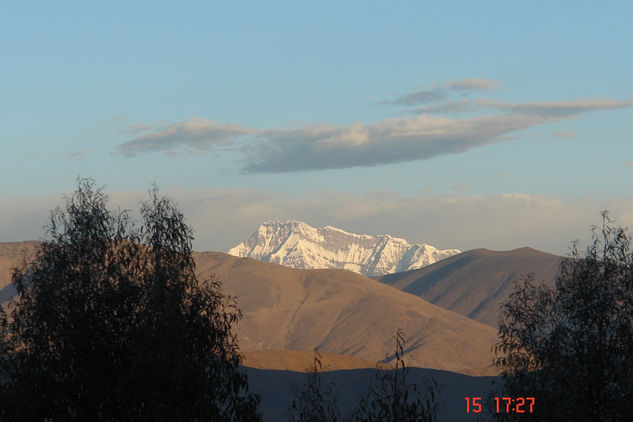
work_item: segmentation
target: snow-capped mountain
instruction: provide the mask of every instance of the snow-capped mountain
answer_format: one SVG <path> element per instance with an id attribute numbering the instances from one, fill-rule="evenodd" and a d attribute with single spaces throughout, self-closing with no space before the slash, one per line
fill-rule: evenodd
<path id="1" fill-rule="evenodd" d="M 331 226 L 315 228 L 303 222 L 290 220 L 285 222 L 270 221 L 264 222 L 252 236 L 229 250 L 229 254 L 240 257 L 248 257 L 296 268 L 307 269 L 337 268 L 350 270 L 368 276 L 380 275 L 420 268 L 461 252 L 456 249 L 439 250 L 428 244 L 409 244 L 406 240 L 388 235 L 379 235 L 353 234 Z"/>

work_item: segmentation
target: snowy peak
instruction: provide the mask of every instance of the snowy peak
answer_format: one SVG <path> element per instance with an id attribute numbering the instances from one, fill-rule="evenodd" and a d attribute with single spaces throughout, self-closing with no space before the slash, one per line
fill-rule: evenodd
<path id="1" fill-rule="evenodd" d="M 295 268 L 310 269 L 331 268 L 346 269 L 368 276 L 380 275 L 420 268 L 461 252 L 456 249 L 439 250 L 428 244 L 409 244 L 406 240 L 388 235 L 370 235 L 349 233 L 336 227 L 328 226 L 316 228 L 300 221 L 289 220 L 285 222 L 266 221 L 247 239 L 228 251 L 229 254 L 240 257 L 249 257 Z"/>

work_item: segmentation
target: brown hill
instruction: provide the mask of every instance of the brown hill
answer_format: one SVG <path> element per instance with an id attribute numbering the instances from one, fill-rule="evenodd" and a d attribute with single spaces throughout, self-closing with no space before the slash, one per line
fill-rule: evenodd
<path id="1" fill-rule="evenodd" d="M 275 349 L 288 350 L 318 350 L 353 356 L 373 362 L 383 359 L 394 350 L 392 338 L 398 328 L 404 329 L 407 337 L 407 360 L 413 366 L 443 369 L 466 373 L 492 374 L 496 372 L 491 365 L 491 347 L 497 338 L 495 329 L 355 273 L 343 270 L 299 270 L 245 258 L 239 258 L 215 251 L 195 254 L 199 274 L 204 278 L 215 274 L 224 284 L 225 292 L 235 297 L 245 317 L 237 327 L 242 351 Z"/>
<path id="2" fill-rule="evenodd" d="M 245 317 L 236 328 L 241 350 L 245 352 L 271 349 L 284 350 L 315 350 L 347 355 L 373 362 L 383 359 L 394 350 L 393 336 L 398 328 L 403 329 L 407 337 L 406 361 L 413 366 L 436 368 L 472 374 L 493 374 L 497 371 L 491 367 L 491 347 L 497 338 L 495 329 L 358 274 L 343 270 L 299 270 L 246 258 L 240 258 L 217 252 L 195 253 L 198 274 L 203 279 L 215 274 L 223 283 L 225 293 L 235 297 Z M 18 262 L 20 254 L 14 251 L 25 245 L 4 243 L 0 249 L 5 259 L 4 277 L 8 280 L 8 270 Z M 8 296 L 13 295 L 12 286 L 5 286 L 0 295 Z"/>
<path id="3" fill-rule="evenodd" d="M 432 303 L 497 328 L 500 304 L 505 301 L 513 290 L 515 280 L 531 272 L 535 273 L 536 280 L 552 285 L 559 268 L 561 257 L 529 248 L 521 248 L 509 251 L 493 251 L 485 249 L 477 249 L 464 252 L 417 270 L 374 277 L 373 279 L 420 297 Z"/>

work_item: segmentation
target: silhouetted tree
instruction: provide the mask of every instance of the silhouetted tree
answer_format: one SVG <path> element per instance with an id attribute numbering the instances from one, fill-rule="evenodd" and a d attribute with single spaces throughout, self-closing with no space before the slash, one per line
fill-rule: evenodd
<path id="1" fill-rule="evenodd" d="M 66 201 L 65 209 L 58 208 L 51 212 L 47 240 L 41 244 L 34 260 L 17 268 L 12 277 L 18 294 L 11 304 L 9 313 L 0 316 L 0 419 L 10 421 L 183 421 L 261 420 L 257 408 L 260 399 L 249 392 L 246 376 L 239 371 L 241 359 L 232 326 L 242 317 L 234 302 L 222 294 L 220 283 L 214 279 L 202 284 L 195 276 L 191 247 L 192 233 L 178 209 L 169 199 L 158 197 L 156 188 L 150 191 L 150 199 L 141 206 L 142 226 L 136 229 L 127 211 L 112 212 L 106 208 L 107 198 L 91 179 L 78 180 L 78 188 Z"/>
<path id="2" fill-rule="evenodd" d="M 534 413 L 520 415 L 520 420 L 575 421 L 633 421 L 633 260 L 630 235 L 622 228 L 614 227 L 605 210 L 601 227 L 593 227 L 591 243 L 582 257 L 574 243 L 570 256 L 562 262 L 554 288 L 535 283 L 532 274 L 517 284 L 513 293 L 502 308 L 496 364 L 502 369 L 506 397 L 535 397 Z M 499 419 L 515 417 L 501 414 Z"/>
<path id="3" fill-rule="evenodd" d="M 321 385 L 321 378 L 319 372 L 322 368 L 321 357 L 319 353 L 315 351 L 314 362 L 308 370 L 306 382 L 302 390 L 295 389 L 291 390 L 292 402 L 288 410 L 288 420 L 291 422 L 336 422 L 340 420 L 340 414 L 336 402 L 336 398 L 334 394 L 334 384 L 331 384 L 326 388 Z"/>
<path id="4" fill-rule="evenodd" d="M 416 383 L 409 382 L 409 369 L 404 362 L 405 338 L 402 330 L 398 330 L 395 339 L 396 347 L 394 368 L 390 370 L 377 370 L 375 382 L 370 385 L 367 395 L 361 399 L 357 407 L 351 415 L 350 420 L 366 422 L 431 422 L 437 420 L 437 409 L 438 405 L 435 400 L 438 390 L 436 380 L 430 380 L 424 389 Z"/>

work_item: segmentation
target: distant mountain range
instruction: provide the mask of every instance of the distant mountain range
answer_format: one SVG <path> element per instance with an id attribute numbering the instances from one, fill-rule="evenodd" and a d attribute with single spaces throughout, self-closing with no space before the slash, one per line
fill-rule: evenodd
<path id="1" fill-rule="evenodd" d="M 241 258 L 218 252 L 194 252 L 198 278 L 205 279 L 214 276 L 222 281 L 225 293 L 235 298 L 244 318 L 235 326 L 251 389 L 263 397 L 261 408 L 266 422 L 285 419 L 291 389 L 306 382 L 303 372 L 312 362 L 315 348 L 321 352 L 323 366 L 323 383 L 335 382 L 337 401 L 343 413 L 350 410 L 375 376 L 373 367 L 377 361 L 391 361 L 394 348 L 392 336 L 398 328 L 404 329 L 407 339 L 405 360 L 412 368 L 411 379 L 422 380 L 432 377 L 439 382 L 439 416 L 442 421 L 475 421 L 476 415 L 464 415 L 463 397 L 486 396 L 491 390 L 491 381 L 502 382 L 498 377 L 484 376 L 499 374 L 492 364 L 492 347 L 497 339 L 497 321 L 500 303 L 507 299 L 516 279 L 529 272 L 535 272 L 537 280 L 553 283 L 561 257 L 526 248 L 502 252 L 478 249 L 460 253 L 418 269 L 368 278 L 350 271 L 295 269 L 247 258 Z M 22 261 L 23 252 L 32 257 L 39 242 L 0 243 L 0 304 L 16 294 L 10 282 L 11 269 Z M 322 245 L 333 241 L 330 236 L 352 237 L 359 243 L 368 238 L 382 238 L 387 248 L 391 237 L 353 235 L 334 228 L 313 229 L 312 238 L 322 236 Z M 299 244 L 299 234 L 310 230 L 298 222 L 269 224 L 287 227 L 286 245 L 294 233 Z M 269 241 L 256 250 L 273 249 L 273 237 L 261 236 Z M 280 235 L 278 245 L 285 244 Z"/>
<path id="2" fill-rule="evenodd" d="M 218 252 L 195 252 L 196 273 L 201 280 L 217 277 L 223 284 L 225 293 L 235 298 L 244 317 L 236 329 L 241 351 L 282 350 L 310 351 L 315 349 L 350 356 L 372 362 L 393 360 L 394 347 L 393 337 L 397 329 L 403 329 L 407 338 L 406 361 L 413 366 L 442 369 L 466 374 L 493 375 L 491 348 L 496 339 L 496 329 L 430 303 L 420 298 L 353 272 L 335 269 L 313 270 L 302 270 L 246 258 L 241 258 Z M 26 244 L 2 244 L 0 255 L 5 261 L 5 271 L 14 266 L 19 258 L 17 251 L 24 248 Z M 5 285 L 0 294 L 6 299 L 16 293 L 12 285 Z"/>
<path id="3" fill-rule="evenodd" d="M 373 276 L 421 268 L 461 252 L 456 249 L 440 250 L 428 244 L 409 244 L 406 240 L 386 235 L 353 234 L 331 226 L 315 228 L 303 222 L 290 220 L 285 222 L 269 221 L 262 224 L 250 237 L 228 251 L 229 254 L 240 257 L 247 257 L 300 269 L 319 269 L 332 268 L 349 270 L 368 276 Z"/>
<path id="4" fill-rule="evenodd" d="M 496 373 L 491 366 L 491 346 L 495 343 L 499 306 L 511 294 L 516 278 L 533 271 L 538 279 L 552 284 L 562 257 L 526 248 L 502 252 L 478 249 L 455 255 L 420 269 L 369 278 L 351 272 L 334 269 L 314 270 L 295 269 L 251 259 L 245 259 L 218 252 L 194 252 L 198 276 L 202 279 L 215 276 L 223 282 L 225 292 L 235 298 L 244 316 L 237 328 L 241 351 L 309 351 L 317 348 L 322 351 L 345 355 L 372 362 L 383 359 L 393 351 L 392 337 L 398 327 L 404 329 L 408 340 L 406 359 L 410 365 L 455 371 L 467 374 L 491 375 Z M 0 303 L 15 295 L 15 290 L 10 283 L 10 269 L 20 262 L 20 250 L 34 251 L 37 242 L 0 243 Z M 252 355 L 255 362 L 263 360 L 261 355 Z M 279 359 L 287 364 L 288 356 Z"/>

